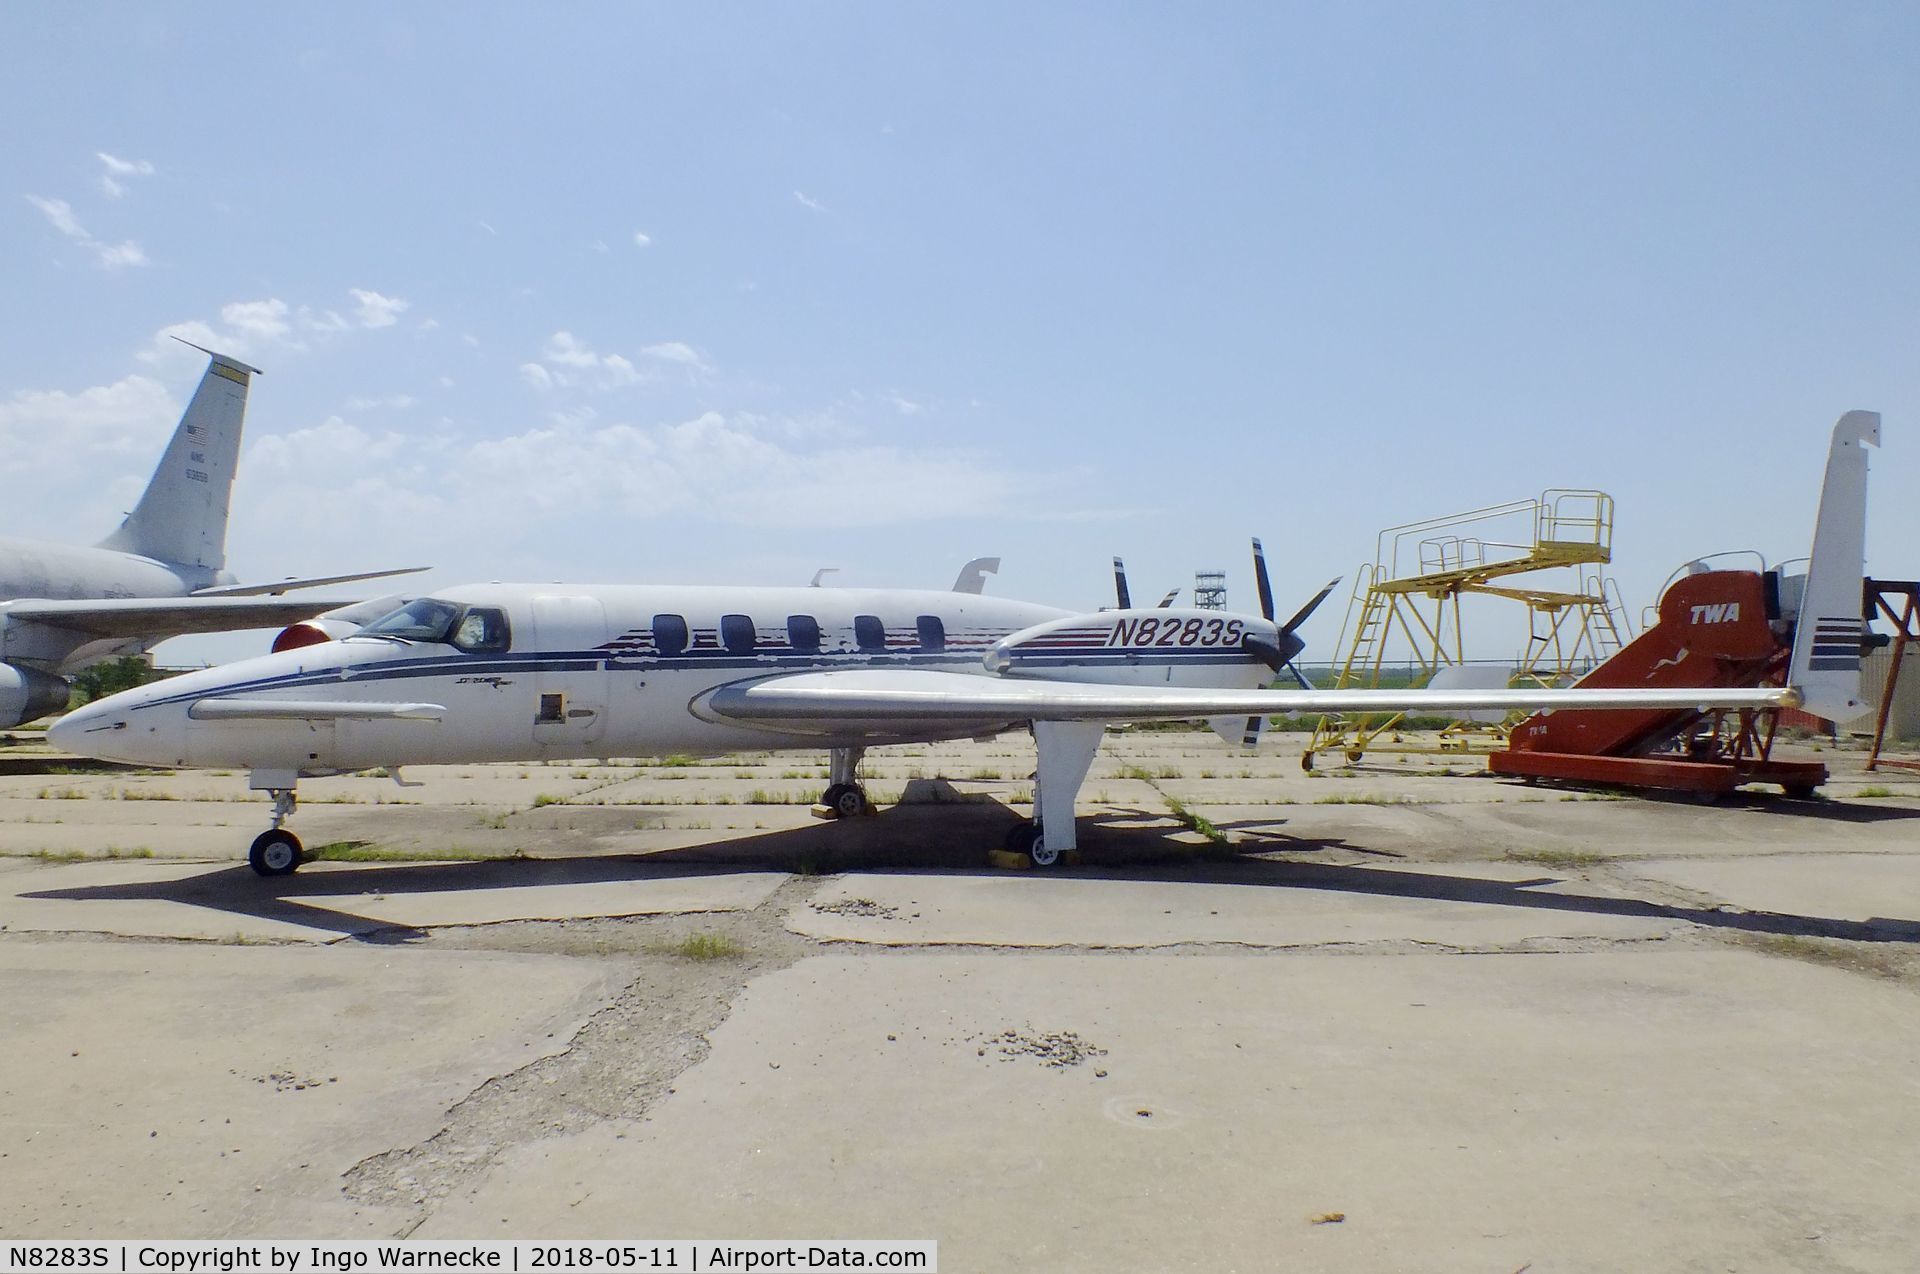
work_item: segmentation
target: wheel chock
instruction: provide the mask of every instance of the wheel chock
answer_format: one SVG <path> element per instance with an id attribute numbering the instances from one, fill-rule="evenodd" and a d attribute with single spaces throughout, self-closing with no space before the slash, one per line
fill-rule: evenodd
<path id="1" fill-rule="evenodd" d="M 809 814 L 816 819 L 832 821 L 841 817 L 833 808 L 822 803 L 815 803 L 809 807 Z M 868 817 L 875 817 L 881 812 L 876 805 L 870 801 L 866 805 L 863 816 Z"/>
<path id="2" fill-rule="evenodd" d="M 989 866 L 1007 870 L 1033 870 L 1034 866 L 1030 857 L 1025 853 L 1000 849 L 988 850 L 987 857 Z M 1080 866 L 1084 860 L 1078 849 L 1066 851 L 1061 857 L 1059 866 Z"/>

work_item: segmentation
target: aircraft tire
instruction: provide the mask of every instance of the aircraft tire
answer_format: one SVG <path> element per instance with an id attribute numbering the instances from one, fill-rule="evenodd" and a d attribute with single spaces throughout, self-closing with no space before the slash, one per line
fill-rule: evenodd
<path id="1" fill-rule="evenodd" d="M 868 799 L 863 789 L 857 785 L 843 783 L 830 786 L 822 796 L 821 802 L 833 811 L 836 817 L 843 818 L 860 817 L 870 809 Z"/>
<path id="2" fill-rule="evenodd" d="M 253 841 L 249 854 L 249 865 L 259 876 L 270 877 L 292 874 L 299 866 L 302 859 L 302 844 L 294 834 L 283 829 L 274 829 L 263 833 Z"/>
<path id="3" fill-rule="evenodd" d="M 1006 848 L 1012 852 L 1027 855 L 1035 867 L 1046 868 L 1054 866 L 1060 859 L 1060 851 L 1046 847 L 1039 825 L 1030 821 L 1016 825 L 1009 833 L 1006 839 Z"/>

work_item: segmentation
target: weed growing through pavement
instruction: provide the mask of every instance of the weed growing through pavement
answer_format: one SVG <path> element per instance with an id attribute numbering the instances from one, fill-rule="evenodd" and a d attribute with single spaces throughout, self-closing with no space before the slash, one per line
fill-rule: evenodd
<path id="1" fill-rule="evenodd" d="M 1573 850 L 1533 850 L 1529 851 L 1510 851 L 1505 856 L 1507 860 L 1562 870 L 1570 870 L 1590 868 L 1606 864 L 1609 860 L 1608 856 L 1597 852 Z"/>
<path id="2" fill-rule="evenodd" d="M 745 947 L 735 939 L 723 934 L 698 933 L 663 948 L 667 953 L 698 961 L 737 958 L 745 954 Z"/>

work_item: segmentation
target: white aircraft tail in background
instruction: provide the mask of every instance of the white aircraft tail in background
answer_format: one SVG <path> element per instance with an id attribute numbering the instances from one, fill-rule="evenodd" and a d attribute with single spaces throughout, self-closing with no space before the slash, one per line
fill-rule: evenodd
<path id="1" fill-rule="evenodd" d="M 163 639 L 184 634 L 285 626 L 349 604 L 356 599 L 250 600 L 254 595 L 409 573 L 420 567 L 242 586 L 225 570 L 229 509 L 250 384 L 258 370 L 227 356 L 203 350 L 211 360 L 144 492 L 118 529 L 94 547 L 0 537 L 0 729 L 30 721 L 66 706 L 71 690 L 65 676 L 101 659 L 142 652 Z"/>
<path id="2" fill-rule="evenodd" d="M 231 490 L 236 471 L 251 378 L 258 370 L 228 357 L 205 350 L 211 362 L 138 503 L 118 529 L 98 544 L 101 549 L 133 554 L 170 564 L 212 572 L 223 571 Z"/>

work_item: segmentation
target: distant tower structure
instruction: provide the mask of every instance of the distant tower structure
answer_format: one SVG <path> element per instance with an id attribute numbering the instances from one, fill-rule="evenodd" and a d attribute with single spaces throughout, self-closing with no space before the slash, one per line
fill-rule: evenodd
<path id="1" fill-rule="evenodd" d="M 1225 573 L 1221 571 L 1200 571 L 1195 573 L 1194 602 L 1196 607 L 1208 609 L 1226 609 L 1226 592 Z"/>

